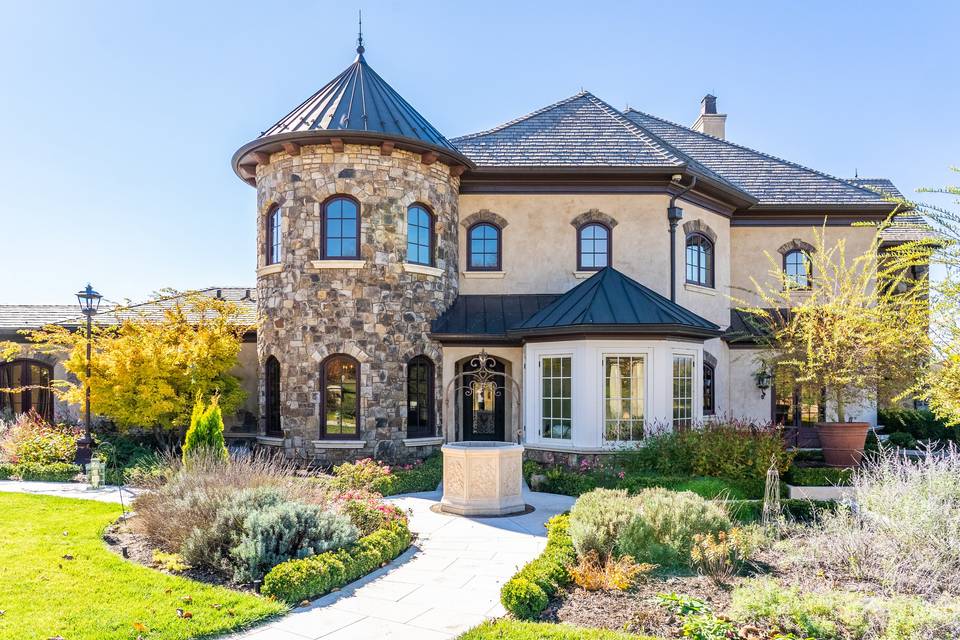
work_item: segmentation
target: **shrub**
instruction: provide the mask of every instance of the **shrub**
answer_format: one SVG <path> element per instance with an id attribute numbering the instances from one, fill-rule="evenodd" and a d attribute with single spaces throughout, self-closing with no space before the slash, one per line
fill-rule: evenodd
<path id="1" fill-rule="evenodd" d="M 347 462 L 338 465 L 333 468 L 334 484 L 337 488 L 344 490 L 370 489 L 374 481 L 387 477 L 391 474 L 391 468 L 371 458 L 364 458 L 353 463 Z"/>
<path id="2" fill-rule="evenodd" d="M 889 435 L 885 442 L 886 445 L 908 449 L 916 449 L 918 445 L 917 441 L 910 433 L 904 432 L 894 432 Z"/>
<path id="3" fill-rule="evenodd" d="M 198 396 L 195 403 L 182 449 L 183 459 L 185 463 L 192 457 L 199 455 L 227 460 L 229 456 L 223 435 L 224 427 L 218 396 L 214 395 L 205 409 L 202 399 Z"/>
<path id="4" fill-rule="evenodd" d="M 691 567 L 719 584 L 726 584 L 733 576 L 738 574 L 763 542 L 763 533 L 757 528 L 738 528 L 734 527 L 729 532 L 721 531 L 716 533 L 698 534 L 694 536 L 690 554 Z"/>
<path id="5" fill-rule="evenodd" d="M 794 542 L 800 547 L 797 561 L 811 564 L 815 567 L 846 570 L 855 579 L 872 583 L 889 593 L 911 593 L 933 597 L 941 592 L 960 596 L 960 453 L 952 443 L 941 452 L 924 456 L 915 461 L 893 451 L 881 452 L 854 473 L 851 486 L 852 500 L 857 508 L 840 507 L 819 517 L 818 527 L 809 535 Z"/>
<path id="6" fill-rule="evenodd" d="M 640 562 L 646 562 L 666 567 L 690 564 L 690 551 L 696 534 L 715 534 L 721 531 L 728 531 L 732 526 L 730 519 L 721 506 L 688 492 L 672 492 L 661 489 L 647 489 L 633 498 L 634 507 L 632 516 L 616 538 L 615 552 L 619 555 L 630 555 Z"/>
<path id="7" fill-rule="evenodd" d="M 240 583 L 252 582 L 261 578 L 274 566 L 291 559 L 307 557 L 343 547 L 357 540 L 357 531 L 347 516 L 324 510 L 316 505 L 309 505 L 297 502 L 283 502 L 264 507 L 249 514 L 246 519 L 237 545 L 229 551 L 234 567 L 233 581 Z"/>
<path id="8" fill-rule="evenodd" d="M 15 475 L 15 465 L 11 463 L 0 463 L 0 480 L 5 480 L 9 479 Z"/>
<path id="9" fill-rule="evenodd" d="M 821 467 L 792 467 L 786 475 L 786 481 L 790 484 L 796 486 L 844 486 L 849 484 L 852 476 L 852 469 L 844 469 Z"/>
<path id="10" fill-rule="evenodd" d="M 636 508 L 634 502 L 624 490 L 597 489 L 580 496 L 571 510 L 569 522 L 570 537 L 577 554 L 582 557 L 593 551 L 602 563 L 612 554 L 622 531 L 634 516 Z"/>
<path id="11" fill-rule="evenodd" d="M 939 419 L 931 412 L 927 410 L 911 410 L 895 408 L 878 410 L 878 423 L 882 425 L 886 433 L 902 432 L 907 433 L 919 440 L 958 441 L 958 430 L 947 426 L 943 420 Z"/>
<path id="12" fill-rule="evenodd" d="M 796 522 L 810 522 L 820 513 L 836 509 L 838 505 L 835 501 L 815 501 L 799 499 L 781 500 L 781 507 L 784 515 Z M 722 506 L 732 519 L 742 523 L 750 523 L 760 521 L 763 507 L 763 500 L 730 500 L 721 502 Z"/>
<path id="13" fill-rule="evenodd" d="M 264 577 L 260 593 L 292 604 L 320 596 L 358 578 L 384 563 L 389 562 L 410 545 L 411 535 L 405 523 L 397 520 L 389 528 L 379 530 L 358 540 L 356 544 L 334 551 L 330 551 L 301 559 L 290 560 L 274 566 Z"/>
<path id="14" fill-rule="evenodd" d="M 587 591 L 608 590 L 618 590 L 623 591 L 631 587 L 640 575 L 648 573 L 654 569 L 656 565 L 635 563 L 631 556 L 624 556 L 620 558 L 607 558 L 606 562 L 602 562 L 595 551 L 590 551 L 584 556 L 579 557 L 576 565 L 570 568 L 569 572 L 574 583 Z"/>
<path id="15" fill-rule="evenodd" d="M 364 536 L 368 535 L 379 529 L 386 528 L 388 524 L 398 520 L 406 521 L 406 517 L 398 507 L 382 502 L 377 494 L 359 494 L 355 492 L 348 492 L 345 496 L 341 496 L 337 499 L 342 502 L 339 510 L 350 518 L 350 522 L 359 530 L 359 535 Z"/>
<path id="16" fill-rule="evenodd" d="M 506 609 L 518 618 L 527 619 L 535 617 L 547 606 L 550 597 L 570 582 L 570 575 L 567 568 L 575 561 L 575 553 L 569 530 L 570 516 L 558 515 L 550 519 L 546 524 L 548 532 L 546 547 L 542 554 L 524 566 L 501 590 L 501 602 Z"/>
<path id="17" fill-rule="evenodd" d="M 549 596 L 536 584 L 526 579 L 520 577 L 509 580 L 501 590 L 501 601 L 504 607 L 519 619 L 534 619 L 545 609 L 549 602 Z"/>
<path id="18" fill-rule="evenodd" d="M 410 464 L 391 467 L 391 474 L 374 479 L 371 483 L 370 489 L 385 496 L 407 493 L 435 491 L 442 481 L 442 457 L 438 455 L 433 455 L 425 459 Z"/>
<path id="19" fill-rule="evenodd" d="M 187 570 L 191 567 L 185 562 L 182 554 L 170 553 L 166 553 L 155 549 L 152 554 L 152 560 L 154 566 L 169 572 L 179 573 Z"/>
<path id="20" fill-rule="evenodd" d="M 0 439 L 0 453 L 8 462 L 44 465 L 55 463 L 72 463 L 76 456 L 78 432 L 76 428 L 63 425 L 51 425 L 33 411 L 18 416 L 12 425 L 7 428 Z"/>
<path id="21" fill-rule="evenodd" d="M 22 463 L 13 466 L 13 475 L 18 476 L 21 480 L 32 481 L 63 482 L 68 482 L 74 480 L 82 471 L 79 466 L 71 463 L 58 462 L 49 464 L 31 463 Z"/>
<path id="22" fill-rule="evenodd" d="M 116 433 L 100 433 L 95 435 L 95 455 L 105 463 L 107 481 L 112 484 L 123 484 L 129 482 L 131 476 L 136 476 L 149 468 L 156 467 L 160 460 L 153 442 L 146 438 Z"/>
<path id="23" fill-rule="evenodd" d="M 840 591 L 805 592 L 795 587 L 787 587 L 770 578 L 761 578 L 744 582 L 732 592 L 731 616 L 735 619 L 779 628 L 786 632 L 826 640 L 913 640 L 948 639 L 960 636 L 960 603 L 954 599 L 940 598 L 933 602 L 927 602 L 918 597 L 898 596 L 890 598 Z"/>

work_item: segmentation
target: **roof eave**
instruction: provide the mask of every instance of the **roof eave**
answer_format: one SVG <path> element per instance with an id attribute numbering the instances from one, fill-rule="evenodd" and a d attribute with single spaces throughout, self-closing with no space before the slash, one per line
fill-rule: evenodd
<path id="1" fill-rule="evenodd" d="M 586 324 L 571 325 L 541 328 L 521 328 L 507 330 L 507 336 L 534 337 L 601 334 L 606 335 L 613 334 L 650 337 L 656 336 L 665 337 L 680 337 L 706 339 L 718 337 L 724 333 L 718 328 L 694 327 L 689 325 L 669 324 L 632 325 L 616 324 Z"/>
<path id="2" fill-rule="evenodd" d="M 368 144 L 389 141 L 394 142 L 397 148 L 418 153 L 431 151 L 437 154 L 439 160 L 450 166 L 462 165 L 472 170 L 475 166 L 473 161 L 454 149 L 403 136 L 374 131 L 344 130 L 311 130 L 285 133 L 261 137 L 247 143 L 238 149 L 231 158 L 231 166 L 238 177 L 249 184 L 255 184 L 252 180 L 243 176 L 240 166 L 257 165 L 256 159 L 247 157 L 256 152 L 271 153 L 284 150 L 281 144 L 294 142 L 303 145 L 329 144 L 332 139 L 339 139 L 346 143 Z"/>

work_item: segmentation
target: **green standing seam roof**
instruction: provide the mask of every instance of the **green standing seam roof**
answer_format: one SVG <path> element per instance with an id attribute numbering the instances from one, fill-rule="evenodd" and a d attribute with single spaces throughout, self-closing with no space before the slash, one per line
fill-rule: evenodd
<path id="1" fill-rule="evenodd" d="M 515 327 L 508 330 L 508 334 L 527 336 L 541 334 L 625 332 L 630 333 L 665 334 L 706 338 L 720 336 L 720 327 L 633 280 L 612 267 L 606 267 L 558 298 L 552 303 Z"/>

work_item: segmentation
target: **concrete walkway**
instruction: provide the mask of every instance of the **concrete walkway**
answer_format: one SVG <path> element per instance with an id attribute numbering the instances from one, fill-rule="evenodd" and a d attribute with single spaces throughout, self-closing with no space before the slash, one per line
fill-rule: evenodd
<path id="1" fill-rule="evenodd" d="M 94 490 L 84 483 L 66 482 L 16 481 L 5 480 L 0 482 L 0 492 L 8 492 L 55 496 L 70 498 L 86 499 L 107 502 L 120 502 L 121 496 L 120 490 L 115 486 L 105 486 Z M 129 488 L 123 488 L 123 503 L 129 506 L 137 491 Z"/>
<path id="2" fill-rule="evenodd" d="M 391 639 L 436 640 L 453 638 L 484 620 L 505 614 L 499 602 L 500 588 L 520 567 L 540 553 L 546 544 L 544 523 L 552 516 L 572 507 L 573 498 L 550 494 L 525 492 L 525 501 L 535 507 L 535 512 L 515 517 L 493 518 L 467 518 L 435 513 L 429 509 L 440 500 L 439 492 L 430 492 L 388 498 L 391 502 L 411 511 L 411 528 L 418 536 L 413 547 L 388 566 L 373 573 L 340 591 L 323 597 L 265 626 L 232 636 L 231 640 L 338 640 Z"/>

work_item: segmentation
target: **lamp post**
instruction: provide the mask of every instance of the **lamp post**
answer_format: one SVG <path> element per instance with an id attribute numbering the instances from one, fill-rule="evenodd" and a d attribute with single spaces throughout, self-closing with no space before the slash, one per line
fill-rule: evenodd
<path id="1" fill-rule="evenodd" d="M 90 393 L 92 326 L 92 317 L 97 313 L 102 296 L 94 290 L 88 282 L 85 289 L 76 294 L 81 311 L 86 318 L 86 368 L 85 391 L 85 429 L 84 436 L 78 442 L 76 458 L 76 464 L 85 465 L 91 461 L 92 451 Z"/>

